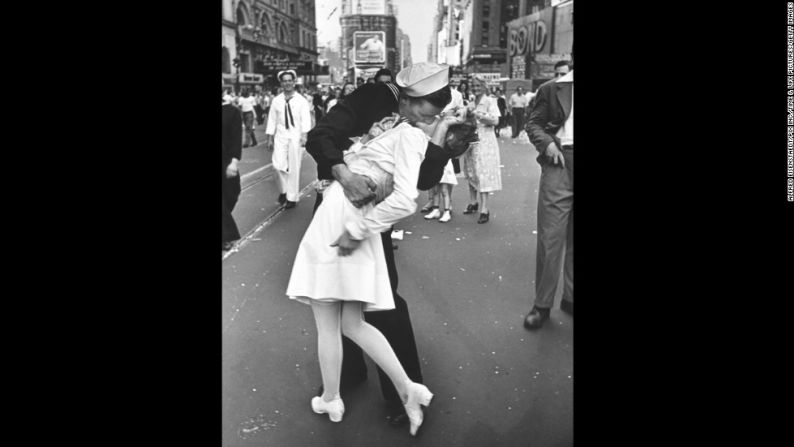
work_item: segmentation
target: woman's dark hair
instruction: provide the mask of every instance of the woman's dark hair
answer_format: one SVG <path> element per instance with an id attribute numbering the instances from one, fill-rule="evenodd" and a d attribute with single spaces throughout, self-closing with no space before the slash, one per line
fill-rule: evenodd
<path id="1" fill-rule="evenodd" d="M 449 85 L 447 85 L 434 92 L 424 96 L 420 97 L 411 97 L 407 96 L 404 92 L 401 92 L 401 96 L 407 98 L 413 102 L 416 101 L 424 100 L 428 102 L 434 106 L 439 108 L 443 108 L 451 102 L 451 93 Z"/>
<path id="2" fill-rule="evenodd" d="M 470 89 L 468 80 L 463 79 L 465 80 L 461 80 L 458 87 L 459 91 L 467 93 L 469 93 L 469 89 Z M 465 84 L 465 89 L 463 88 L 464 86 Z"/>

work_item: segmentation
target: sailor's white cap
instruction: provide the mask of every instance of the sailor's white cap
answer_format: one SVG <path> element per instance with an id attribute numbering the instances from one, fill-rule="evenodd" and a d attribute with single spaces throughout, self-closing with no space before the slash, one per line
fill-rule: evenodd
<path id="1" fill-rule="evenodd" d="M 405 68 L 398 73 L 396 77 L 396 83 L 400 86 L 407 96 L 414 97 L 421 97 L 434 92 L 448 85 L 449 81 L 449 66 L 447 65 L 425 62 L 421 62 Z"/>

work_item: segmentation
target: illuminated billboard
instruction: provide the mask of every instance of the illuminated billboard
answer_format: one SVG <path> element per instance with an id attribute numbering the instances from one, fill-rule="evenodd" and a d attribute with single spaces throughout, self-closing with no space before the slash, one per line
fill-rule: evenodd
<path id="1" fill-rule="evenodd" d="M 354 64 L 359 65 L 367 65 L 374 64 L 383 65 L 386 61 L 386 53 L 385 32 L 381 31 L 355 31 L 353 37 L 354 44 L 353 51 Z"/>

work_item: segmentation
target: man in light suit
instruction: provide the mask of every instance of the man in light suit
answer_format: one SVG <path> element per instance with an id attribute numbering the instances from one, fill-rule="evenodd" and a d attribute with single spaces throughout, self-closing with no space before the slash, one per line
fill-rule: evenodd
<path id="1" fill-rule="evenodd" d="M 536 263 L 535 294 L 534 305 L 524 321 L 526 329 L 539 329 L 548 318 L 556 292 L 561 269 L 564 273 L 564 287 L 560 309 L 573 315 L 573 199 L 574 177 L 573 120 L 573 69 L 563 76 L 547 82 L 539 87 L 526 127 L 530 141 L 540 153 L 537 158 L 542 170 L 538 192 L 537 219 L 538 225 Z"/>

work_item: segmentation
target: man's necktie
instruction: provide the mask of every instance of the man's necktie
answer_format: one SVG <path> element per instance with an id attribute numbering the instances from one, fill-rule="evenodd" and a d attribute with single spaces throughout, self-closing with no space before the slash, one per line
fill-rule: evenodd
<path id="1" fill-rule="evenodd" d="M 289 102 L 292 98 L 293 97 L 286 99 L 285 106 L 285 120 L 286 124 L 285 125 L 286 129 L 289 129 L 291 125 L 294 127 L 294 119 L 292 115 L 291 109 L 289 105 Z"/>

